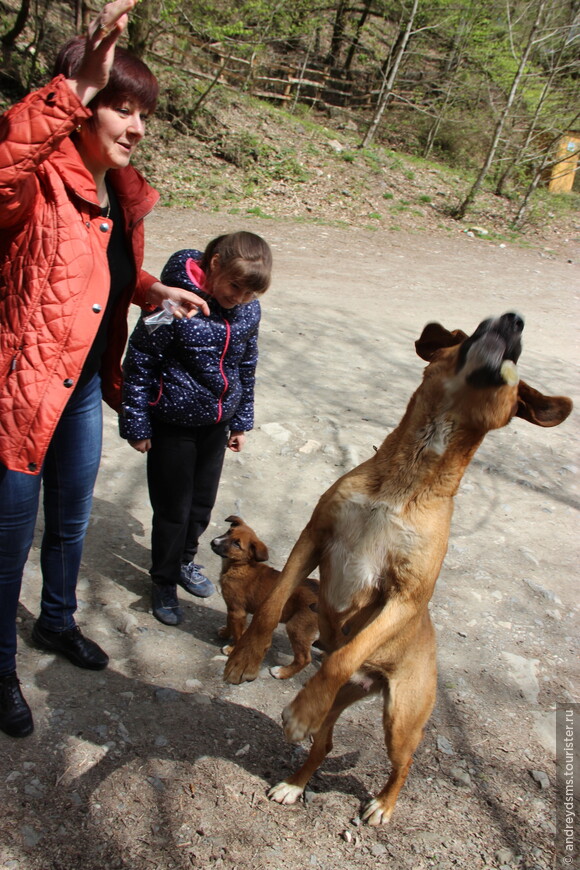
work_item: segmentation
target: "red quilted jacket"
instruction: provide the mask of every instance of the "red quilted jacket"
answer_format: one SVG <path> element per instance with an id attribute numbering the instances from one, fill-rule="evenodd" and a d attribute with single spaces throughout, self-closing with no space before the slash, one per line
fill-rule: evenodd
<path id="1" fill-rule="evenodd" d="M 102 220 L 95 184 L 68 135 L 90 114 L 59 75 L 43 88 L 31 94 L 0 117 L 0 461 L 10 469 L 39 474 L 51 437 L 76 383 L 106 307 L 110 280 L 106 253 L 111 221 Z M 132 166 L 108 172 L 124 215 L 126 233 L 135 258 L 137 281 L 117 307 L 111 326 L 102 370 L 104 399 L 116 409 L 120 406 L 121 358 L 127 336 L 127 313 L 131 300 L 145 308 L 146 293 L 157 279 L 142 270 L 144 247 L 143 217 L 151 211 L 159 196 Z"/>

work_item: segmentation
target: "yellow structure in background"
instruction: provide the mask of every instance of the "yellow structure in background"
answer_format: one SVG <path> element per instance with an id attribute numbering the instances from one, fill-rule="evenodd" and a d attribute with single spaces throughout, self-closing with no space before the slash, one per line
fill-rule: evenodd
<path id="1" fill-rule="evenodd" d="M 548 185 L 549 192 L 560 193 L 572 192 L 576 176 L 580 154 L 580 132 L 567 132 L 559 141 L 556 152 L 556 162 L 551 170 Z"/>

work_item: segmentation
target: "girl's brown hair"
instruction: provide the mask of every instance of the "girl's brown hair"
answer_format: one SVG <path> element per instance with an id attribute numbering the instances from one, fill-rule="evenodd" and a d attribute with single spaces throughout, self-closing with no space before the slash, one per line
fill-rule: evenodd
<path id="1" fill-rule="evenodd" d="M 141 60 L 122 47 L 116 46 L 114 60 L 107 85 L 89 102 L 89 108 L 93 109 L 100 105 L 110 107 L 125 101 L 133 102 L 141 109 L 149 113 L 155 110 L 159 92 L 159 86 L 156 78 L 147 65 Z M 74 78 L 80 66 L 85 52 L 86 37 L 78 36 L 68 41 L 60 50 L 54 65 L 54 75 L 62 74 L 67 78 Z"/>
<path id="2" fill-rule="evenodd" d="M 221 235 L 210 242 L 204 252 L 200 265 L 204 272 L 209 273 L 213 256 L 217 254 L 219 258 L 220 268 L 225 271 L 229 279 L 257 294 L 263 294 L 270 286 L 272 263 L 272 255 L 269 245 L 259 236 L 253 233 L 245 231 L 240 231 L 232 233 Z"/>

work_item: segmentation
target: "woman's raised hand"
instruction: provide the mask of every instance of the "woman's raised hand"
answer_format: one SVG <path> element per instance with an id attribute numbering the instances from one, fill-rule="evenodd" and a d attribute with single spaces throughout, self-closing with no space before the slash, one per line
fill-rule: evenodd
<path id="1" fill-rule="evenodd" d="M 115 0 L 104 6 L 96 17 L 89 25 L 87 36 L 85 53 L 79 69 L 74 78 L 68 80 L 69 85 L 75 92 L 85 106 L 101 90 L 106 86 L 114 59 L 116 41 L 126 28 L 128 23 L 128 14 L 137 4 L 138 0 Z"/>

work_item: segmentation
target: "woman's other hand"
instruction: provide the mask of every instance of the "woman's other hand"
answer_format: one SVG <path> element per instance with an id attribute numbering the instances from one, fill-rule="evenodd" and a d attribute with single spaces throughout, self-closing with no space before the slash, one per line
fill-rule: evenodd
<path id="1" fill-rule="evenodd" d="M 77 95 L 85 106 L 107 85 L 114 58 L 116 42 L 128 25 L 128 14 L 134 7 L 139 0 L 115 0 L 104 6 L 96 17 L 89 25 L 84 56 L 75 77 L 67 80 L 69 86 Z"/>
<path id="2" fill-rule="evenodd" d="M 183 289 L 162 284 L 161 282 L 155 282 L 151 287 L 148 293 L 147 301 L 154 306 L 160 306 L 165 299 L 171 300 L 178 306 L 174 311 L 174 316 L 179 319 L 185 317 L 191 319 L 200 309 L 204 315 L 209 316 L 209 307 L 206 301 L 199 296 L 189 291 Z"/>

